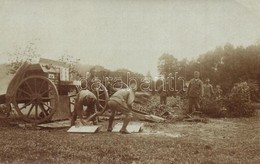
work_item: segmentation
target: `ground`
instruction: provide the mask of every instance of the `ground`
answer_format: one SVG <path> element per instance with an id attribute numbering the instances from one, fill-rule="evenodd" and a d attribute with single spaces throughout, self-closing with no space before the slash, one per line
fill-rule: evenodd
<path id="1" fill-rule="evenodd" d="M 75 134 L 67 133 L 68 128 L 54 129 L 46 129 L 24 128 L 11 123 L 17 120 L 11 119 L 0 119 L 0 163 L 95 163 L 117 163 L 121 164 L 126 163 L 149 163 L 153 164 L 166 163 L 254 163 L 260 163 L 260 113 L 259 115 L 249 118 L 223 118 L 215 119 L 209 118 L 207 123 L 199 122 L 189 122 L 178 119 L 164 123 L 152 123 L 144 122 L 143 132 L 135 134 L 125 135 L 118 133 L 110 133 L 106 132 L 107 121 L 101 123 L 103 126 L 100 132 L 93 134 Z M 156 108 L 155 114 L 160 113 L 156 105 L 159 100 L 155 100 L 151 106 Z M 178 110 L 173 113 L 174 118 L 179 115 Z M 175 102 L 171 101 L 168 106 L 174 106 Z M 0 90 L 5 93 L 4 86 Z"/>
<path id="2" fill-rule="evenodd" d="M 134 134 L 126 135 L 118 133 L 109 133 L 105 131 L 107 122 L 102 122 L 103 126 L 100 132 L 93 134 L 75 134 L 67 133 L 68 128 L 54 129 L 42 129 L 40 130 L 28 128 L 23 128 L 10 124 L 13 120 L 9 119 L 5 120 L 1 120 L 0 131 L 1 143 L 0 152 L 0 163 L 95 163 L 167 163 L 260 163 L 260 115 L 250 118 L 209 119 L 207 123 L 179 121 L 172 123 L 152 123 L 144 122 L 143 132 Z"/>

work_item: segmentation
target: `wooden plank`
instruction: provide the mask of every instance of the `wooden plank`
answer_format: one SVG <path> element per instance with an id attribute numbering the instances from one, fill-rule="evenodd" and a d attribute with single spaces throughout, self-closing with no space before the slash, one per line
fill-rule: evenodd
<path id="1" fill-rule="evenodd" d="M 127 130 L 132 133 L 138 133 L 142 131 L 143 123 L 137 122 L 130 122 L 128 126 L 127 125 Z M 119 132 L 122 127 L 123 123 L 117 123 L 113 128 L 112 132 Z"/>
<path id="2" fill-rule="evenodd" d="M 65 120 L 63 121 L 59 121 L 50 123 L 40 124 L 36 125 L 39 127 L 48 128 L 65 128 L 70 127 L 70 123 L 71 124 L 69 120 Z"/>
<path id="3" fill-rule="evenodd" d="M 99 130 L 101 126 L 99 125 L 90 125 L 86 126 L 73 126 L 66 132 L 73 133 L 94 133 L 98 131 L 99 131 Z"/>
<path id="4" fill-rule="evenodd" d="M 141 120 L 150 121 L 151 122 L 155 122 L 160 123 L 158 122 L 163 122 L 166 120 L 163 118 L 158 116 L 152 115 L 145 115 L 134 112 L 133 111 L 133 116 Z"/>

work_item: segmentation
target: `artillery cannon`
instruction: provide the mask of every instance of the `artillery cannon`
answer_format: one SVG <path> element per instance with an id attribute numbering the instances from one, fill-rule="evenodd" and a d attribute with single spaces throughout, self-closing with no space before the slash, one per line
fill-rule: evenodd
<path id="1" fill-rule="evenodd" d="M 7 90 L 6 94 L 0 96 L 1 112 L 6 116 L 8 116 L 11 110 L 15 109 L 18 114 L 24 121 L 32 123 L 41 123 L 49 121 L 59 120 L 69 118 L 74 110 L 74 98 L 79 90 L 79 83 L 71 80 L 69 66 L 67 63 L 53 60 L 45 59 L 41 58 L 37 64 L 31 64 L 25 61 L 18 70 L 9 84 Z M 107 90 L 104 85 L 97 81 L 97 87 L 93 88 L 92 92 L 97 96 L 97 112 L 103 113 L 106 108 L 108 99 L 108 94 Z"/>

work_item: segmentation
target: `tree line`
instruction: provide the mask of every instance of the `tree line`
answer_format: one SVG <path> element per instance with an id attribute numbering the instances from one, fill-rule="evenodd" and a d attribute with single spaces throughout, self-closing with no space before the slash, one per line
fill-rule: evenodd
<path id="1" fill-rule="evenodd" d="M 251 85 L 255 85 L 258 87 L 260 83 L 260 44 L 256 44 L 245 47 L 240 46 L 236 47 L 229 43 L 222 47 L 217 47 L 213 50 L 200 55 L 197 59 L 190 60 L 186 59 L 179 60 L 172 55 L 168 54 L 164 54 L 159 58 L 158 63 L 158 70 L 159 74 L 165 77 L 178 72 L 179 76 L 184 77 L 187 81 L 193 77 L 193 71 L 199 71 L 202 80 L 209 78 L 213 85 L 220 85 L 225 93 L 229 92 L 234 84 L 242 82 L 247 82 Z"/>
<path id="2" fill-rule="evenodd" d="M 240 46 L 236 47 L 229 43 L 222 47 L 217 47 L 213 50 L 200 55 L 195 59 L 188 59 L 186 58 L 179 60 L 171 54 L 163 54 L 159 57 L 157 67 L 159 75 L 165 78 L 169 77 L 174 77 L 177 72 L 178 77 L 182 77 L 188 82 L 193 76 L 193 71 L 199 71 L 203 81 L 208 77 L 213 85 L 220 85 L 225 93 L 229 92 L 234 84 L 245 81 L 257 87 L 259 86 L 260 82 L 260 45 L 259 43 L 244 47 Z M 127 79 L 127 73 L 129 73 L 131 77 L 135 77 L 140 82 L 146 80 L 147 83 L 153 84 L 157 83 L 156 79 L 152 79 L 150 72 L 146 75 L 123 68 L 113 71 L 107 69 L 102 66 L 85 64 L 80 64 L 80 60 L 73 57 L 73 55 L 61 55 L 59 60 L 70 63 L 71 73 L 75 79 L 85 77 L 86 71 L 95 66 L 97 70 L 97 76 L 103 80 L 107 77 L 115 78 L 113 80 L 121 80 L 126 83 Z M 13 53 L 8 54 L 10 58 L 9 63 L 10 69 L 10 73 L 14 74 L 16 70 L 24 60 L 31 61 L 36 61 L 40 56 L 34 43 L 30 43 L 24 50 L 18 49 Z M 155 86 L 153 86 L 151 90 L 155 90 Z"/>

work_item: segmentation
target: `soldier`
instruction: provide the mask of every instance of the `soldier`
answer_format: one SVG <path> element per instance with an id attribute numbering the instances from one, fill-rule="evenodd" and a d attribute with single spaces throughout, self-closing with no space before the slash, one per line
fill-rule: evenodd
<path id="1" fill-rule="evenodd" d="M 77 95 L 76 99 L 75 100 L 75 105 L 73 115 L 71 121 L 71 126 L 75 125 L 75 122 L 77 118 L 77 116 L 80 116 L 80 119 L 82 119 L 84 111 L 83 108 L 83 106 L 87 106 L 87 110 L 86 112 L 88 117 L 96 112 L 96 105 L 97 99 L 95 95 L 87 89 L 87 83 L 86 81 L 82 81 L 81 85 L 82 89 Z M 97 119 L 98 118 L 94 117 L 92 119 L 94 125 L 97 125 Z"/>
<path id="2" fill-rule="evenodd" d="M 132 105 L 135 99 L 135 94 L 133 90 L 136 86 L 136 84 L 137 83 L 134 82 L 130 83 L 130 87 L 125 89 L 121 89 L 114 93 L 110 98 L 108 102 L 108 107 L 112 112 L 110 117 L 109 120 L 108 130 L 106 131 L 111 132 L 112 130 L 112 126 L 114 119 L 116 111 L 122 112 L 125 116 L 123 121 L 123 125 L 120 131 L 123 134 L 129 134 L 131 133 L 127 131 L 127 125 L 129 124 L 130 120 L 133 116 L 132 115 Z"/>
<path id="3" fill-rule="evenodd" d="M 90 69 L 90 73 L 88 78 L 87 76 L 87 81 L 88 87 L 87 85 L 88 90 L 92 91 L 92 90 L 96 87 L 92 85 L 96 82 L 94 81 L 97 81 L 96 74 L 96 68 L 94 67 Z"/>
<path id="4" fill-rule="evenodd" d="M 217 101 L 218 100 L 221 99 L 223 92 L 220 85 L 216 85 L 215 93 L 215 97 Z"/>
<path id="5" fill-rule="evenodd" d="M 162 104 L 166 105 L 167 103 L 167 91 L 165 85 L 164 87 L 164 83 L 159 87 L 158 91 L 160 98 L 160 104 Z"/>
<path id="6" fill-rule="evenodd" d="M 193 107 L 194 105 L 197 111 L 200 107 L 199 102 L 203 94 L 203 82 L 199 79 L 200 73 L 197 71 L 195 71 L 194 74 L 194 78 L 190 80 L 189 87 L 188 85 L 187 95 L 189 99 L 189 109 L 188 113 L 191 114 L 193 111 Z"/>
<path id="7" fill-rule="evenodd" d="M 204 91 L 203 96 L 204 97 L 208 99 L 211 99 L 214 94 L 213 87 L 209 82 L 210 82 L 210 79 L 208 78 L 205 80 L 205 84 L 203 86 Z"/>

